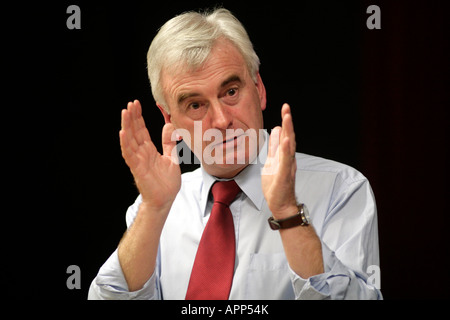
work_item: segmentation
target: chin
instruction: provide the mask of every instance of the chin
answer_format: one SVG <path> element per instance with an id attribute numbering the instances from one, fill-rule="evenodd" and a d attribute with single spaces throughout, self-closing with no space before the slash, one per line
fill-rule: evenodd
<path id="1" fill-rule="evenodd" d="M 213 176 L 220 178 L 232 178 L 239 174 L 243 169 L 247 167 L 248 163 L 249 162 L 242 164 L 206 164 L 202 164 L 206 172 Z"/>
<path id="2" fill-rule="evenodd" d="M 208 145 L 203 152 L 202 165 L 206 171 L 211 175 L 222 178 L 231 178 L 235 176 L 240 172 L 257 157 L 258 151 L 256 147 L 257 143 L 254 143 L 254 147 L 250 147 L 250 145 L 244 141 L 244 135 L 235 139 L 234 143 L 227 146 L 222 144 L 216 145 Z"/>

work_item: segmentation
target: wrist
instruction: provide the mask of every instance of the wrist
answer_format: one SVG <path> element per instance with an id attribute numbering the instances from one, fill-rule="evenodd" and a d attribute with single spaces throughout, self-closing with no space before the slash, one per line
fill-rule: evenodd
<path id="1" fill-rule="evenodd" d="M 151 217 L 154 219 L 162 218 L 160 219 L 165 220 L 168 215 L 169 212 L 172 205 L 172 203 L 160 205 L 161 204 L 155 204 L 151 202 L 143 201 L 139 206 L 138 214 L 141 216 L 146 217 Z"/>
<path id="2" fill-rule="evenodd" d="M 269 225 L 272 230 L 288 229 L 293 228 L 299 226 L 305 227 L 309 226 L 310 222 L 309 217 L 309 212 L 305 204 L 298 204 L 296 208 L 297 208 L 296 213 L 285 218 L 278 218 L 278 219 L 273 216 L 268 219 Z"/>
<path id="3" fill-rule="evenodd" d="M 284 208 L 280 208 L 282 209 L 272 211 L 272 214 L 274 218 L 278 220 L 283 219 L 289 218 L 289 217 L 293 216 L 298 213 L 298 207 L 296 202 L 294 203 L 289 205 Z"/>

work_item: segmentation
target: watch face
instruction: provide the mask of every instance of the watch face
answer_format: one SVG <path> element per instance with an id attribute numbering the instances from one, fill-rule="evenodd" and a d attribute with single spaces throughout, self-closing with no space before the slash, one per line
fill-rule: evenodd
<path id="1" fill-rule="evenodd" d="M 308 224 L 310 223 L 310 219 L 308 207 L 307 209 L 306 205 L 303 204 L 302 206 L 303 210 L 302 209 L 303 216 Z"/>

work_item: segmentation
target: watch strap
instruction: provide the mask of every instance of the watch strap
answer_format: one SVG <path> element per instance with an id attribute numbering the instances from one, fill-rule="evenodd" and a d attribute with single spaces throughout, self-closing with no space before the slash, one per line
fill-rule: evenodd
<path id="1" fill-rule="evenodd" d="M 274 217 L 270 217 L 268 220 L 270 228 L 273 230 L 285 229 L 292 228 L 298 226 L 304 226 L 309 225 L 309 223 L 302 213 L 303 207 L 301 204 L 299 207 L 299 211 L 294 215 L 290 217 L 284 219 L 280 219 L 276 220 Z"/>

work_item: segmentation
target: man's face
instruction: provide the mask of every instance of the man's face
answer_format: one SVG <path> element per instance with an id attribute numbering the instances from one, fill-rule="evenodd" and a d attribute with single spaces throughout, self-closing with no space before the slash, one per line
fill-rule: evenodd
<path id="1" fill-rule="evenodd" d="M 170 116 L 160 107 L 167 122 L 172 122 L 177 129 L 184 129 L 188 131 L 190 135 L 183 135 L 183 130 L 179 130 L 185 142 L 202 162 L 203 166 L 208 173 L 217 177 L 232 178 L 248 165 L 257 155 L 259 148 L 259 132 L 263 127 L 263 121 L 262 112 L 266 106 L 265 88 L 258 73 L 256 84 L 248 71 L 247 65 L 239 52 L 229 41 L 217 41 L 204 65 L 195 70 L 181 70 L 177 72 L 163 72 L 162 76 L 164 95 L 170 111 Z M 214 164 L 207 160 L 209 155 L 215 158 Z M 256 132 L 256 135 L 242 134 L 246 132 Z M 200 133 L 201 124 L 201 137 L 197 137 Z"/>

